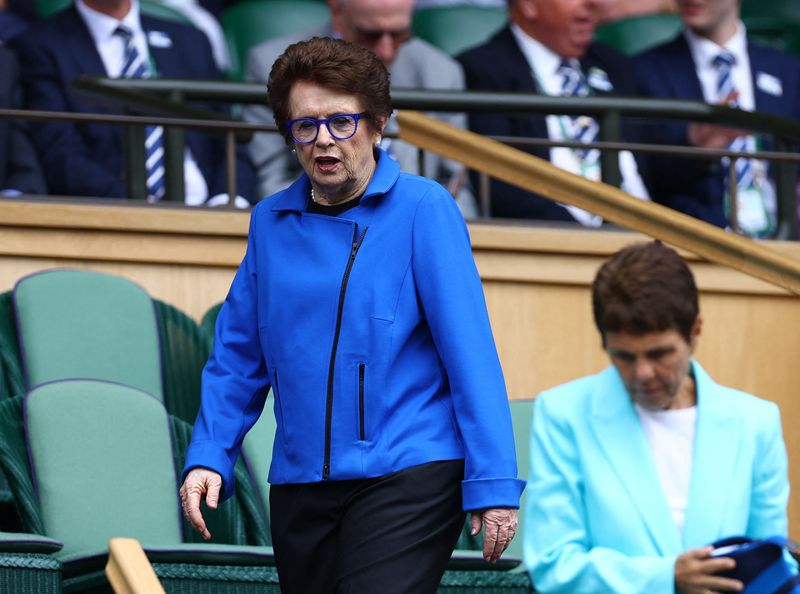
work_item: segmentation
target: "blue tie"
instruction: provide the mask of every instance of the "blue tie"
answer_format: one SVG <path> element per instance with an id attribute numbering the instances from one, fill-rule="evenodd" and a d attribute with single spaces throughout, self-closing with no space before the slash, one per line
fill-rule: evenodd
<path id="1" fill-rule="evenodd" d="M 572 97 L 587 97 L 590 93 L 590 89 L 578 65 L 572 61 L 563 60 L 556 72 L 563 77 L 561 91 L 561 96 Z M 571 139 L 583 143 L 591 143 L 596 140 L 598 133 L 598 126 L 595 120 L 587 116 L 569 116 Z M 578 151 L 582 161 L 596 161 L 600 153 L 595 149 L 582 149 Z"/>
<path id="2" fill-rule="evenodd" d="M 146 181 L 146 186 L 149 199 L 157 201 L 163 197 L 165 190 L 165 178 L 163 135 L 163 128 L 159 126 L 145 126 Z M 114 34 L 122 38 L 125 45 L 123 59 L 123 67 L 120 76 L 124 78 L 149 78 L 150 74 L 148 66 L 136 47 L 131 30 L 126 27 L 120 26 L 115 30 Z"/>
<path id="3" fill-rule="evenodd" d="M 717 71 L 717 98 L 719 102 L 732 107 L 739 107 L 736 89 L 732 75 L 732 69 L 736 60 L 734 55 L 728 51 L 723 51 L 713 59 L 713 64 Z M 735 167 L 737 183 L 737 188 L 748 188 L 753 185 L 755 169 L 753 159 L 738 158 Z M 743 152 L 755 150 L 755 140 L 753 136 L 741 136 L 734 139 L 729 146 L 730 151 Z M 729 158 L 722 161 L 726 180 L 728 176 Z"/>

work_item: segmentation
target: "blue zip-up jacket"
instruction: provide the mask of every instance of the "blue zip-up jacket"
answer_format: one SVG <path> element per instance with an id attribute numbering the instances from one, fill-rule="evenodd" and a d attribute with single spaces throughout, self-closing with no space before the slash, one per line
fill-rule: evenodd
<path id="1" fill-rule="evenodd" d="M 305 174 L 285 190 L 258 204 L 253 210 L 246 253 L 218 317 L 214 349 L 202 376 L 202 402 L 183 474 L 195 466 L 211 468 L 223 476 L 223 499 L 233 494 L 233 467 L 244 436 L 260 415 L 269 386 L 274 390 L 277 430 L 269 479 L 272 485 L 376 477 L 432 461 L 464 459 L 463 503 L 465 511 L 503 506 L 518 507 L 524 482 L 516 478 L 516 457 L 507 395 L 466 227 L 452 197 L 440 185 L 425 178 L 401 173 L 397 163 L 380 150 L 377 166 L 359 205 L 336 217 L 304 212 L 311 187 Z"/>

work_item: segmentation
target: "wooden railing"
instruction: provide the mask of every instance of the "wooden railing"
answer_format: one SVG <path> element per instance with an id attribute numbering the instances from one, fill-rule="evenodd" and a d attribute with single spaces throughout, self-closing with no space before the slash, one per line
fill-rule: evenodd
<path id="1" fill-rule="evenodd" d="M 703 257 L 787 289 L 796 295 L 800 294 L 800 261 L 786 256 L 768 247 L 655 203 L 637 199 L 613 186 L 596 182 L 564 171 L 544 160 L 480 135 L 460 129 L 415 111 L 399 112 L 400 138 L 422 148 L 463 163 L 469 167 L 548 198 L 576 206 L 601 216 L 608 221 L 685 249 Z"/>
<path id="2" fill-rule="evenodd" d="M 140 544 L 137 540 L 129 538 L 112 538 L 109 543 L 109 554 L 105 572 L 113 589 L 116 594 L 166 594 L 156 575 Z"/>

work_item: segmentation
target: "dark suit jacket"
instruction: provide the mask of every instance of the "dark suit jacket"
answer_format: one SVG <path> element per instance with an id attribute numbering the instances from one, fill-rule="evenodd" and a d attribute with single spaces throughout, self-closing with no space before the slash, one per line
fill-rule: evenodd
<path id="1" fill-rule="evenodd" d="M 647 185 L 653 200 L 718 226 L 725 227 L 728 223 L 723 207 L 724 187 L 723 171 L 719 160 L 678 158 L 651 155 L 645 168 Z M 688 43 L 682 34 L 673 40 L 645 52 L 633 59 L 640 95 L 653 97 L 704 100 L 702 89 Z M 748 42 L 748 51 L 751 67 L 756 111 L 800 119 L 800 60 L 784 52 Z M 688 124 L 676 121 L 654 122 L 647 132 L 647 140 L 665 144 L 688 145 Z M 768 74 L 781 82 L 782 92 L 779 96 L 765 91 L 757 82 L 760 73 Z"/>
<path id="2" fill-rule="evenodd" d="M 467 90 L 475 90 L 532 93 L 540 93 L 528 63 L 509 27 L 505 27 L 485 43 L 456 57 L 464 69 Z M 491 187 L 493 217 L 504 217 L 575 221 L 569 213 L 554 202 L 493 179 Z M 542 114 L 476 112 L 469 115 L 469 128 L 478 134 L 544 138 L 548 137 L 546 116 Z M 634 93 L 635 87 L 629 62 L 624 56 L 612 48 L 599 43 L 589 45 L 586 56 L 580 62 L 585 74 L 593 67 L 605 71 L 616 95 L 630 95 Z M 528 149 L 530 153 L 545 159 L 549 159 L 549 150 L 544 148 Z M 597 95 L 610 94 L 593 88 Z M 626 135 L 635 133 L 629 130 Z"/>
<path id="3" fill-rule="evenodd" d="M 20 63 L 24 64 L 23 81 L 28 107 L 35 109 L 74 112 L 108 113 L 108 110 L 80 98 L 70 90 L 70 84 L 78 75 L 107 76 L 105 68 L 88 29 L 73 4 L 67 9 L 33 26 L 12 40 L 10 45 L 16 50 Z M 79 125 L 69 122 L 44 122 L 32 126 L 34 140 L 39 151 L 51 193 L 80 196 L 122 197 L 126 194 L 123 173 L 123 132 L 120 126 L 104 124 Z M 141 21 L 144 31 L 163 31 L 172 41 L 171 47 L 150 47 L 151 56 L 160 77 L 211 80 L 219 78 L 208 42 L 202 32 L 180 24 L 142 16 Z M 226 191 L 224 143 L 219 137 L 187 131 L 186 141 L 208 185 L 209 197 Z M 237 176 L 238 193 L 251 200 L 255 195 L 255 176 L 244 146 L 238 151 Z"/>
<path id="4" fill-rule="evenodd" d="M 37 154 L 31 141 L 26 123 L 22 121 L 9 119 L 0 119 L 0 190 L 12 189 L 31 194 L 46 194 L 47 192 Z M 0 46 L 0 108 L 11 109 L 20 109 L 22 105 L 22 95 L 19 83 L 19 68 L 13 53 L 5 47 Z"/>

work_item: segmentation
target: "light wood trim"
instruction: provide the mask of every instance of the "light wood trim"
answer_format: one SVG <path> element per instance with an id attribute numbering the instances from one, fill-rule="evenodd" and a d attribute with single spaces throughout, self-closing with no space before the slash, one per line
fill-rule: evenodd
<path id="1" fill-rule="evenodd" d="M 126 538 L 114 538 L 109 541 L 109 555 L 105 570 L 106 574 L 113 589 L 116 594 L 166 594 L 140 544 L 136 539 Z"/>
<path id="2" fill-rule="evenodd" d="M 454 127 L 439 120 L 414 111 L 400 111 L 398 115 L 401 139 L 486 173 L 493 177 L 555 200 L 576 206 L 601 216 L 608 221 L 690 251 L 699 256 L 743 272 L 789 290 L 800 295 L 800 262 L 768 247 L 655 203 L 637 199 L 615 187 L 600 183 L 563 171 L 544 160 L 480 135 Z"/>
<path id="3" fill-rule="evenodd" d="M 222 208 L 186 207 L 182 205 L 165 203 L 151 205 L 144 202 L 76 199 L 71 201 L 50 198 L 44 199 L 27 198 L 23 200 L 3 200 L 0 226 L 31 226 L 53 228 L 120 230 L 146 232 L 163 232 L 206 235 L 247 236 L 249 212 Z"/>

